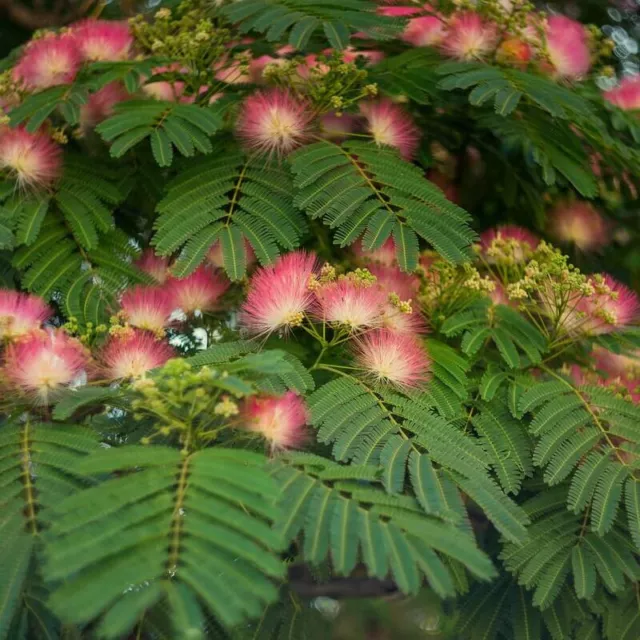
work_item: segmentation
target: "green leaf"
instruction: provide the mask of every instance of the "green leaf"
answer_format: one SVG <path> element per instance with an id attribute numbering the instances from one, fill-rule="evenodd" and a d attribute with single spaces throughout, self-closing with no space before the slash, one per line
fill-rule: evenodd
<path id="1" fill-rule="evenodd" d="M 410 440 L 404 440 L 398 436 L 392 436 L 387 442 L 380 455 L 380 461 L 383 468 L 383 474 L 382 478 L 383 484 L 388 493 L 402 493 L 404 485 L 405 473 L 405 468 L 411 445 Z"/>
<path id="2" fill-rule="evenodd" d="M 163 167 L 167 167 L 171 165 L 173 158 L 173 153 L 171 144 L 168 136 L 163 130 L 158 128 L 153 131 L 150 136 L 152 153 L 159 166 Z"/>
<path id="3" fill-rule="evenodd" d="M 220 233 L 220 238 L 224 262 L 225 271 L 231 280 L 240 280 L 244 275 L 246 271 L 246 255 L 242 233 L 238 227 L 232 225 L 223 228 Z"/>
<path id="4" fill-rule="evenodd" d="M 593 596 L 596 586 L 596 571 L 594 562 L 590 552 L 582 545 L 579 544 L 573 547 L 571 557 L 573 573 L 573 581 L 577 596 L 582 599 L 589 599 Z"/>

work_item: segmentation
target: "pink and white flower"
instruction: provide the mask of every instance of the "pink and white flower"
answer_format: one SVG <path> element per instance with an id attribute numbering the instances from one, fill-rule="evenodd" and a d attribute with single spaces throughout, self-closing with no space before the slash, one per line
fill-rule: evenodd
<path id="1" fill-rule="evenodd" d="M 88 352 L 79 340 L 69 336 L 61 329 L 47 331 L 39 329 L 22 336 L 7 346 L 4 358 L 4 376 L 11 385 L 27 394 L 34 395 L 43 402 L 47 402 L 50 394 L 76 381 L 87 365 L 89 360 Z"/>
<path id="2" fill-rule="evenodd" d="M 363 371 L 367 375 L 380 383 L 389 384 L 403 388 L 415 388 L 426 382 L 430 368 L 430 361 L 425 349 L 420 340 L 409 334 L 399 333 L 381 329 L 363 334 L 357 341 L 355 352 L 355 357 L 357 364 Z"/>
<path id="3" fill-rule="evenodd" d="M 242 307 L 240 318 L 241 324 L 254 334 L 267 334 L 280 330 L 286 331 L 295 326 L 299 326 L 314 304 L 315 297 L 309 286 L 310 280 L 319 267 L 316 256 L 303 251 L 295 251 L 282 256 L 272 265 L 260 268 L 252 278 L 246 300 Z"/>
<path id="4" fill-rule="evenodd" d="M 569 79 L 577 79 L 582 77 L 589 71 L 591 64 L 591 53 L 587 29 L 581 23 L 561 15 L 556 15 L 548 18 L 545 31 L 546 41 L 546 48 L 549 59 L 556 74 L 561 77 Z"/>
<path id="5" fill-rule="evenodd" d="M 610 231 L 606 219 L 589 203 L 584 201 L 560 202 L 548 215 L 550 233 L 557 241 L 573 244 L 582 251 L 588 252 L 597 250 L 607 245 L 610 239 Z"/>
<path id="6" fill-rule="evenodd" d="M 21 293 L 13 290 L 0 289 L 0 338 L 16 338 L 38 328 L 52 315 L 52 311 L 42 298 L 34 295 Z"/>
<path id="7" fill-rule="evenodd" d="M 169 258 L 156 255 L 152 248 L 147 248 L 142 253 L 138 259 L 134 261 L 134 265 L 140 270 L 154 278 L 158 284 L 164 284 L 169 277 Z"/>
<path id="8" fill-rule="evenodd" d="M 49 35 L 29 42 L 13 71 L 14 80 L 29 90 L 41 90 L 58 85 L 69 84 L 73 82 L 81 63 L 81 58 L 73 38 L 67 35 Z"/>
<path id="9" fill-rule="evenodd" d="M 378 326 L 382 324 L 382 313 L 388 297 L 385 292 L 373 284 L 366 284 L 358 282 L 350 278 L 344 278 L 321 286 L 316 293 L 317 301 L 317 308 L 313 311 L 322 321 L 343 327 L 351 331 L 357 331 Z"/>
<path id="10" fill-rule="evenodd" d="M 506 253 L 516 261 L 521 262 L 525 260 L 538 246 L 540 241 L 537 236 L 525 228 L 515 225 L 503 225 L 497 227 L 491 228 L 483 232 L 480 236 L 480 248 L 482 253 L 489 262 L 494 261 L 496 251 L 502 254 Z"/>
<path id="11" fill-rule="evenodd" d="M 175 350 L 165 341 L 158 339 L 156 335 L 146 331 L 130 330 L 111 337 L 101 351 L 99 358 L 103 374 L 109 379 L 124 379 L 139 378 L 152 369 L 162 366 L 171 358 L 176 356 Z"/>
<path id="12" fill-rule="evenodd" d="M 640 378 L 640 348 L 630 353 L 625 353 L 617 354 L 601 347 L 596 346 L 592 354 L 597 368 L 606 374 L 616 377 L 625 377 Z"/>
<path id="13" fill-rule="evenodd" d="M 84 60 L 91 61 L 120 61 L 128 59 L 132 54 L 133 38 L 126 22 L 87 19 L 70 26 L 70 34 Z"/>
<path id="14" fill-rule="evenodd" d="M 270 89 L 257 92 L 246 98 L 241 107 L 237 123 L 237 133 L 249 149 L 272 155 L 285 155 L 306 142 L 310 134 L 313 115 L 308 104 L 282 89 Z"/>
<path id="15" fill-rule="evenodd" d="M 607 274 L 603 274 L 603 278 L 601 284 L 594 280 L 595 294 L 582 300 L 578 306 L 578 310 L 587 315 L 582 328 L 590 334 L 601 334 L 610 333 L 635 323 L 640 317 L 640 301 L 637 293 Z"/>
<path id="16" fill-rule="evenodd" d="M 113 82 L 106 85 L 96 92 L 90 95 L 86 104 L 81 107 L 80 121 L 84 128 L 92 128 L 112 115 L 116 104 L 128 99 L 129 95 L 122 84 L 118 82 Z"/>
<path id="17" fill-rule="evenodd" d="M 308 413 L 304 401 L 291 390 L 279 397 L 251 397 L 247 399 L 242 414 L 245 424 L 248 429 L 261 435 L 271 446 L 272 450 L 300 447 L 305 442 L 305 433 L 304 428 L 308 420 Z"/>
<path id="18" fill-rule="evenodd" d="M 376 278 L 376 285 L 387 294 L 395 293 L 403 301 L 408 301 L 416 298 L 420 284 L 420 280 L 415 275 L 403 272 L 396 265 L 373 264 L 367 268 Z"/>
<path id="19" fill-rule="evenodd" d="M 390 146 L 396 148 L 404 159 L 410 160 L 414 157 L 417 150 L 420 138 L 420 130 L 416 125 L 411 115 L 400 106 L 387 98 L 375 101 L 368 101 L 360 104 L 360 111 L 366 120 L 366 129 L 371 135 L 378 146 Z"/>
<path id="20" fill-rule="evenodd" d="M 384 266 L 392 266 L 397 264 L 395 243 L 391 236 L 379 248 L 369 250 L 365 249 L 363 242 L 359 242 L 353 246 L 354 253 L 364 264 L 377 263 Z"/>
<path id="21" fill-rule="evenodd" d="M 482 59 L 495 51 L 499 41 L 499 30 L 496 24 L 471 11 L 466 11 L 454 15 L 449 22 L 446 36 L 441 43 L 440 47 L 443 53 L 450 57 L 462 60 L 469 60 Z"/>
<path id="22" fill-rule="evenodd" d="M 62 150 L 52 139 L 42 132 L 30 133 L 21 127 L 13 129 L 5 127 L 0 129 L 0 170 L 7 171 L 10 176 L 16 179 L 20 187 L 49 187 L 59 176 L 62 169 Z"/>
<path id="23" fill-rule="evenodd" d="M 446 27 L 442 20 L 436 16 L 429 15 L 417 17 L 410 19 L 402 35 L 404 41 L 417 47 L 435 46 L 441 44 L 447 36 Z"/>
<path id="24" fill-rule="evenodd" d="M 195 272 L 183 279 L 172 278 L 169 282 L 169 294 L 172 300 L 173 307 L 181 309 L 185 314 L 189 314 L 213 311 L 218 307 L 219 299 L 228 288 L 230 283 L 219 271 L 214 271 L 204 266 L 200 266 Z"/>
<path id="25" fill-rule="evenodd" d="M 124 292 L 121 298 L 121 306 L 124 316 L 129 324 L 140 329 L 148 330 L 157 334 L 162 334 L 170 321 L 170 316 L 173 310 L 173 305 L 171 297 L 166 289 L 138 285 Z"/>
<path id="26" fill-rule="evenodd" d="M 604 93 L 604 98 L 612 104 L 624 110 L 640 110 L 640 74 L 634 74 L 623 78 L 618 86 Z"/>

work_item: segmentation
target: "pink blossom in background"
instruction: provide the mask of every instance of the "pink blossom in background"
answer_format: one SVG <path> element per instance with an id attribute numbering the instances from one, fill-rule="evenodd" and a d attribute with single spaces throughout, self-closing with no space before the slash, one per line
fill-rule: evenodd
<path id="1" fill-rule="evenodd" d="M 29 90 L 40 90 L 59 85 L 72 83 L 82 62 L 81 56 L 73 38 L 68 35 L 48 35 L 42 38 L 30 41 L 26 46 L 18 62 L 12 71 L 14 80 Z"/>
<path id="2" fill-rule="evenodd" d="M 481 59 L 494 52 L 498 44 L 499 38 L 499 31 L 496 24 L 471 11 L 454 14 L 447 26 L 447 33 L 440 45 L 442 52 L 450 57 L 462 60 L 468 60 Z"/>
<path id="3" fill-rule="evenodd" d="M 640 110 L 640 74 L 635 74 L 624 77 L 616 88 L 609 90 L 603 94 L 606 100 L 624 110 Z"/>
<path id="4" fill-rule="evenodd" d="M 161 334 L 169 323 L 173 307 L 172 300 L 167 290 L 160 287 L 151 287 L 138 285 L 124 292 L 120 302 L 122 310 L 127 321 L 131 326 Z"/>
<path id="5" fill-rule="evenodd" d="M 404 108 L 388 99 L 383 99 L 375 101 L 368 101 L 360 104 L 360 111 L 366 121 L 365 127 L 379 146 L 390 146 L 396 148 L 404 159 L 411 160 L 417 151 L 421 134 L 412 117 Z"/>
<path id="6" fill-rule="evenodd" d="M 211 311 L 215 310 L 218 306 L 220 298 L 228 288 L 230 284 L 229 280 L 217 270 L 213 270 L 204 266 L 200 267 L 190 275 L 182 279 L 172 278 L 168 281 L 168 293 L 171 299 L 173 307 L 181 309 L 186 314 Z"/>
<path id="7" fill-rule="evenodd" d="M 175 350 L 164 340 L 160 340 L 152 333 L 145 331 L 131 330 L 109 338 L 99 355 L 101 374 L 110 379 L 127 379 L 140 377 L 150 370 L 163 365 L 171 358 L 177 355 Z"/>
<path id="8" fill-rule="evenodd" d="M 550 235 L 558 241 L 573 244 L 582 251 L 588 252 L 597 250 L 607 245 L 610 240 L 610 230 L 607 221 L 591 204 L 585 201 L 576 201 L 572 202 L 562 202 L 549 212 L 547 217 Z"/>
<path id="9" fill-rule="evenodd" d="M 582 77 L 589 71 L 591 64 L 591 52 L 586 28 L 580 23 L 565 16 L 555 15 L 548 18 L 546 28 L 546 47 L 552 66 L 558 76 L 570 79 L 577 79 Z"/>
<path id="10" fill-rule="evenodd" d="M 250 430 L 262 436 L 268 442 L 274 450 L 300 447 L 306 439 L 304 428 L 308 420 L 308 413 L 303 399 L 298 396 L 291 390 L 279 397 L 273 396 L 261 397 L 255 396 L 248 398 L 241 413 L 245 426 Z"/>
<path id="11" fill-rule="evenodd" d="M 100 20 L 89 19 L 69 25 L 69 34 L 73 39 L 83 59 L 89 61 L 120 61 L 128 59 L 132 55 L 133 39 L 127 23 L 123 21 Z"/>
<path id="12" fill-rule="evenodd" d="M 21 336 L 35 329 L 40 328 L 43 323 L 50 318 L 53 312 L 43 299 L 35 295 L 22 293 L 14 290 L 0 289 L 0 338 L 9 339 Z"/>

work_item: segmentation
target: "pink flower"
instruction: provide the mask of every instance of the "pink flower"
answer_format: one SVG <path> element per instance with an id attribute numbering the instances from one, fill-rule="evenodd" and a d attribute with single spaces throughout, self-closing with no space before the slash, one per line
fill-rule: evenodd
<path id="1" fill-rule="evenodd" d="M 472 11 L 468 11 L 457 14 L 450 20 L 446 36 L 440 46 L 445 55 L 462 60 L 482 59 L 495 50 L 499 40 L 499 31 L 496 24 L 483 18 L 479 14 Z"/>
<path id="2" fill-rule="evenodd" d="M 29 90 L 42 90 L 53 86 L 72 83 L 81 64 L 81 59 L 73 39 L 67 35 L 60 36 L 49 35 L 42 38 L 33 40 L 29 42 L 13 71 L 13 79 Z"/>
<path id="3" fill-rule="evenodd" d="M 216 241 L 209 251 L 207 258 L 210 264 L 217 268 L 224 269 L 224 259 L 220 242 Z M 247 268 L 256 262 L 256 255 L 250 243 L 245 238 L 244 243 Z"/>
<path id="4" fill-rule="evenodd" d="M 497 52 L 497 57 L 500 62 L 509 64 L 520 67 L 526 67 L 527 63 L 533 58 L 533 50 L 530 44 L 519 38 L 515 37 L 504 39 Z"/>
<path id="5" fill-rule="evenodd" d="M 624 110 L 640 110 L 640 74 L 634 74 L 623 78 L 617 87 L 604 93 L 604 98 L 614 105 Z"/>
<path id="6" fill-rule="evenodd" d="M 131 55 L 133 39 L 126 22 L 87 19 L 70 26 L 70 34 L 73 38 L 79 51 L 84 59 L 90 61 L 120 61 L 128 59 Z"/>
<path id="7" fill-rule="evenodd" d="M 86 104 L 81 107 L 80 121 L 83 126 L 87 128 L 92 128 L 104 120 L 113 115 L 115 105 L 129 98 L 129 95 L 123 86 L 118 82 L 113 82 L 106 85 L 96 92 L 90 95 Z"/>
<path id="8" fill-rule="evenodd" d="M 251 69 L 243 62 L 231 59 L 230 63 L 226 57 L 214 64 L 215 75 L 215 79 L 232 85 L 239 84 L 246 84 L 252 81 Z"/>
<path id="9" fill-rule="evenodd" d="M 499 281 L 494 281 L 495 287 L 492 291 L 488 292 L 489 297 L 494 305 L 498 305 L 513 306 L 515 301 L 510 300 L 503 285 Z"/>
<path id="10" fill-rule="evenodd" d="M 169 282 L 169 292 L 174 308 L 179 308 L 186 314 L 212 311 L 217 308 L 219 299 L 229 286 L 229 281 L 218 272 L 201 266 L 188 277 L 182 279 L 172 278 Z"/>
<path id="11" fill-rule="evenodd" d="M 617 354 L 601 347 L 595 347 L 592 355 L 595 361 L 597 368 L 609 375 L 616 377 L 623 377 L 627 376 L 635 378 L 640 378 L 640 349 L 637 349 L 633 352 L 629 354 Z"/>
<path id="12" fill-rule="evenodd" d="M 157 256 L 154 252 L 152 248 L 147 248 L 142 253 L 138 259 L 133 263 L 137 268 L 151 276 L 160 284 L 164 284 L 167 280 L 169 276 L 169 258 L 165 257 Z"/>
<path id="13" fill-rule="evenodd" d="M 400 106 L 387 99 L 361 103 L 360 111 L 366 120 L 367 130 L 372 136 L 378 146 L 394 146 L 405 160 L 412 160 L 417 150 L 420 137 L 420 130 L 414 122 L 412 117 Z"/>
<path id="14" fill-rule="evenodd" d="M 22 336 L 7 346 L 4 361 L 4 375 L 10 384 L 28 394 L 34 395 L 46 403 L 50 394 L 70 384 L 78 377 L 88 363 L 88 353 L 80 341 L 67 335 L 61 328 L 53 331 L 35 330 Z"/>
<path id="15" fill-rule="evenodd" d="M 246 98 L 242 105 L 237 123 L 237 133 L 248 148 L 271 155 L 285 155 L 308 140 L 313 115 L 308 104 L 296 98 L 287 91 L 280 89 L 271 89 L 257 92 Z"/>
<path id="16" fill-rule="evenodd" d="M 421 313 L 416 311 L 415 306 L 411 303 L 409 312 L 402 310 L 390 302 L 387 302 L 383 310 L 382 321 L 382 327 L 394 333 L 409 334 L 413 335 L 426 333 L 427 327 L 425 320 Z"/>
<path id="17" fill-rule="evenodd" d="M 23 127 L 12 129 L 8 128 L 0 128 L 0 170 L 5 170 L 15 179 L 21 187 L 48 187 L 59 177 L 62 167 L 62 150 L 48 136 L 41 132 L 29 133 Z"/>
<path id="18" fill-rule="evenodd" d="M 22 293 L 12 290 L 0 289 L 0 338 L 14 338 L 25 334 L 40 327 L 52 314 L 51 308 L 38 296 Z"/>
<path id="19" fill-rule="evenodd" d="M 154 334 L 144 331 L 131 330 L 118 335 L 110 337 L 100 354 L 101 367 L 104 374 L 108 379 L 120 379 L 137 378 L 143 376 L 147 371 L 163 365 L 171 358 L 176 356 L 176 352 L 167 342 L 158 339 Z"/>
<path id="20" fill-rule="evenodd" d="M 314 303 L 314 296 L 309 287 L 310 278 L 316 271 L 318 266 L 316 256 L 302 251 L 295 251 L 282 256 L 272 265 L 261 268 L 254 275 L 251 281 L 246 301 L 242 307 L 240 321 L 249 331 L 256 334 L 269 333 L 278 330 L 287 330 L 300 324 Z"/>
<path id="21" fill-rule="evenodd" d="M 272 449 L 283 449 L 301 446 L 305 439 L 304 427 L 308 420 L 308 414 L 303 399 L 290 391 L 279 397 L 251 397 L 247 399 L 242 414 L 247 428 L 259 434 L 271 444 Z"/>
<path id="22" fill-rule="evenodd" d="M 124 292 L 121 298 L 121 307 L 126 319 L 131 326 L 161 334 L 169 323 L 170 315 L 173 310 L 172 299 L 166 290 L 159 287 L 148 287 L 138 285 Z"/>
<path id="23" fill-rule="evenodd" d="M 158 80 L 145 84 L 142 88 L 143 92 L 147 95 L 157 100 L 176 102 L 185 101 L 184 93 L 186 86 L 184 81 L 178 80 Z M 170 64 L 172 65 L 153 68 L 152 72 L 154 76 L 163 74 L 178 73 L 186 71 L 178 64 Z"/>
<path id="24" fill-rule="evenodd" d="M 358 123 L 357 117 L 349 114 L 342 113 L 338 116 L 335 112 L 330 112 L 320 116 L 320 129 L 322 137 L 331 140 L 340 140 L 345 138 L 356 131 Z"/>
<path id="25" fill-rule="evenodd" d="M 381 6 L 377 8 L 376 12 L 380 15 L 391 17 L 404 17 L 414 15 L 419 13 L 423 10 L 418 6 Z"/>
<path id="26" fill-rule="evenodd" d="M 381 265 L 388 266 L 397 265 L 395 244 L 393 238 L 389 237 L 379 248 L 370 250 L 364 248 L 363 242 L 355 244 L 353 248 L 355 254 L 363 263 L 377 263 Z"/>
<path id="27" fill-rule="evenodd" d="M 382 314 L 388 295 L 377 286 L 364 284 L 348 278 L 343 278 L 337 281 L 323 285 L 316 293 L 318 308 L 313 312 L 324 322 L 339 325 L 351 331 L 355 331 L 382 325 Z"/>
<path id="28" fill-rule="evenodd" d="M 376 381 L 402 387 L 418 387 L 427 380 L 430 367 L 430 362 L 425 349 L 418 338 L 408 334 L 398 333 L 382 329 L 363 334 L 357 341 L 355 357 L 359 367 Z"/>
<path id="29" fill-rule="evenodd" d="M 538 237 L 527 229 L 514 225 L 504 225 L 492 228 L 483 232 L 480 236 L 480 244 L 481 250 L 490 263 L 496 260 L 494 252 L 507 253 L 514 259 L 519 262 L 523 261 L 537 248 L 540 241 Z M 505 244 L 504 249 L 501 245 Z"/>
<path id="30" fill-rule="evenodd" d="M 597 250 L 608 244 L 610 235 L 607 222 L 603 217 L 590 203 L 583 201 L 563 202 L 557 205 L 548 215 L 549 231 L 552 236 L 561 242 L 574 244 L 579 249 L 586 252 Z"/>
<path id="31" fill-rule="evenodd" d="M 591 55 L 587 31 L 582 24 L 565 16 L 557 15 L 548 18 L 546 29 L 546 47 L 549 58 L 554 69 L 558 76 L 571 79 L 581 78 L 589 71 L 591 64 Z"/>
<path id="32" fill-rule="evenodd" d="M 391 265 L 373 264 L 367 268 L 376 278 L 376 285 L 387 294 L 395 293 L 403 301 L 407 301 L 415 298 L 418 292 L 420 281 L 415 275 L 403 272 L 396 265 Z"/>
<path id="33" fill-rule="evenodd" d="M 258 84 L 264 83 L 264 70 L 269 65 L 275 65 L 280 66 L 286 63 L 286 58 L 273 57 L 269 55 L 264 55 L 252 60 L 249 64 L 249 81 Z"/>
<path id="34" fill-rule="evenodd" d="M 440 18 L 436 16 L 423 16 L 410 19 L 402 35 L 404 41 L 417 47 L 421 47 L 438 45 L 442 43 L 446 36 L 446 29 L 444 24 Z"/>
<path id="35" fill-rule="evenodd" d="M 578 306 L 578 311 L 586 314 L 586 319 L 583 324 L 583 329 L 590 334 L 605 334 L 632 324 L 637 321 L 640 315 L 640 300 L 635 292 L 609 275 L 604 273 L 601 283 L 594 279 L 593 283 L 596 290 L 595 295 L 582 299 Z"/>

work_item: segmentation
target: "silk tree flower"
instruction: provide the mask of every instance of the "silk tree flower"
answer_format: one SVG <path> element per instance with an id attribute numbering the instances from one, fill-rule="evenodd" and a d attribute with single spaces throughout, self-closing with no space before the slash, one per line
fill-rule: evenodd
<path id="1" fill-rule="evenodd" d="M 329 112 L 321 116 L 319 120 L 321 137 L 332 140 L 339 140 L 347 138 L 350 134 L 355 132 L 358 127 L 358 117 L 344 113 L 338 115 L 334 112 Z"/>
<path id="2" fill-rule="evenodd" d="M 10 177 L 16 179 L 20 187 L 49 187 L 60 176 L 62 168 L 62 150 L 56 143 L 43 132 L 30 133 L 21 127 L 13 129 L 6 127 L 0 127 L 0 170 L 6 171 Z"/>
<path id="3" fill-rule="evenodd" d="M 358 331 L 382 325 L 382 313 L 388 297 L 386 293 L 374 284 L 358 282 L 350 278 L 344 278 L 323 285 L 316 291 L 317 305 L 313 313 L 324 322 L 343 327 L 351 331 Z"/>
<path id="4" fill-rule="evenodd" d="M 634 74 L 623 78 L 618 86 L 604 93 L 604 98 L 612 104 L 624 110 L 640 110 L 640 74 Z"/>
<path id="5" fill-rule="evenodd" d="M 640 348 L 630 353 L 614 353 L 602 347 L 596 346 L 592 353 L 597 369 L 608 375 L 616 377 L 628 377 L 640 379 Z"/>
<path id="6" fill-rule="evenodd" d="M 365 333 L 357 339 L 355 350 L 355 360 L 359 368 L 376 382 L 384 384 L 388 384 L 402 388 L 415 388 L 427 381 L 430 368 L 430 361 L 425 349 L 419 339 L 409 334 L 393 332 L 385 329 L 381 329 Z"/>
<path id="7" fill-rule="evenodd" d="M 395 244 L 393 238 L 389 237 L 381 246 L 375 249 L 368 250 L 364 248 L 363 242 L 356 243 L 353 247 L 354 252 L 361 262 L 367 264 L 371 264 L 376 263 L 385 266 L 391 266 L 397 264 Z"/>
<path id="8" fill-rule="evenodd" d="M 44 37 L 30 41 L 13 70 L 13 79 L 29 90 L 40 90 L 59 85 L 69 84 L 73 82 L 81 63 L 81 58 L 73 38 L 68 35 L 49 35 Z"/>
<path id="9" fill-rule="evenodd" d="M 133 37 L 126 22 L 87 19 L 76 23 L 70 26 L 69 34 L 73 39 L 84 60 L 91 61 L 124 61 L 132 56 Z"/>
<path id="10" fill-rule="evenodd" d="M 113 82 L 106 85 L 96 92 L 90 95 L 86 103 L 81 107 L 80 116 L 80 123 L 85 128 L 93 128 L 104 120 L 113 115 L 115 105 L 131 97 L 120 82 Z"/>
<path id="11" fill-rule="evenodd" d="M 224 268 L 224 258 L 220 241 L 216 241 L 211 247 L 207 255 L 208 262 L 214 267 L 222 269 Z M 244 237 L 244 242 L 246 261 L 247 268 L 251 266 L 256 262 L 256 255 L 250 243 Z"/>
<path id="12" fill-rule="evenodd" d="M 376 286 L 388 294 L 395 293 L 402 301 L 407 301 L 415 298 L 418 292 L 420 282 L 416 275 L 403 272 L 396 265 L 372 264 L 368 269 L 372 275 L 376 276 Z"/>
<path id="13" fill-rule="evenodd" d="M 424 318 L 420 312 L 416 310 L 415 305 L 407 301 L 401 302 L 392 298 L 387 301 L 383 309 L 382 318 L 382 328 L 394 333 L 416 335 L 427 333 L 427 326 Z"/>
<path id="14" fill-rule="evenodd" d="M 249 149 L 270 155 L 285 155 L 306 142 L 310 137 L 313 114 L 308 104 L 282 89 L 270 89 L 257 92 L 246 98 L 241 107 L 236 127 L 237 134 Z"/>
<path id="15" fill-rule="evenodd" d="M 414 46 L 419 47 L 433 46 L 440 45 L 447 36 L 447 31 L 444 23 L 438 16 L 431 15 L 412 18 L 409 21 L 402 35 L 402 40 Z"/>
<path id="16" fill-rule="evenodd" d="M 470 60 L 483 59 L 495 51 L 499 41 L 499 30 L 496 24 L 485 19 L 477 13 L 470 11 L 466 11 L 454 15 L 448 23 L 446 36 L 439 46 L 446 56 L 462 60 Z"/>
<path id="17" fill-rule="evenodd" d="M 494 262 L 500 259 L 508 259 L 518 262 L 523 262 L 538 246 L 540 241 L 537 236 L 525 228 L 515 225 L 503 225 L 485 230 L 480 236 L 480 249 L 488 262 Z"/>
<path id="18" fill-rule="evenodd" d="M 381 6 L 377 7 L 376 12 L 380 15 L 391 17 L 405 17 L 415 15 L 421 13 L 423 9 L 419 6 L 415 5 L 409 6 L 403 5 L 401 6 Z"/>
<path id="19" fill-rule="evenodd" d="M 48 402 L 50 395 L 56 391 L 71 384 L 77 379 L 88 364 L 89 354 L 80 341 L 66 334 L 62 329 L 50 330 L 37 329 L 22 336 L 7 346 L 4 358 L 4 378 L 15 388 L 44 402 Z"/>
<path id="20" fill-rule="evenodd" d="M 614 332 L 637 322 L 640 317 L 640 302 L 638 294 L 606 273 L 599 277 L 594 277 L 593 281 L 595 292 L 593 296 L 583 298 L 578 307 L 578 311 L 586 315 L 583 328 L 587 333 L 596 335 Z"/>
<path id="21" fill-rule="evenodd" d="M 125 291 L 122 296 L 120 302 L 123 314 L 127 321 L 131 326 L 150 331 L 161 335 L 170 322 L 170 316 L 173 310 L 172 299 L 167 290 L 159 287 L 151 287 L 139 285 Z"/>
<path id="22" fill-rule="evenodd" d="M 309 287 L 310 279 L 318 270 L 317 256 L 303 251 L 295 251 L 280 257 L 274 264 L 258 269 L 251 280 L 246 300 L 242 307 L 240 315 L 240 323 L 253 334 L 267 334 L 280 330 L 286 331 L 301 324 L 305 314 L 311 310 L 315 300 L 314 294 Z"/>
<path id="23" fill-rule="evenodd" d="M 583 201 L 576 201 L 572 202 L 561 202 L 548 214 L 549 232 L 552 237 L 561 242 L 574 244 L 580 251 L 591 252 L 600 249 L 606 245 L 610 239 L 609 227 L 605 219 L 590 203 Z"/>
<path id="24" fill-rule="evenodd" d="M 561 15 L 556 15 L 548 18 L 545 30 L 546 50 L 553 69 L 559 77 L 570 79 L 578 79 L 584 76 L 589 70 L 591 66 L 591 53 L 587 29 L 581 23 Z"/>
<path id="25" fill-rule="evenodd" d="M 12 290 L 0 289 L 0 338 L 16 338 L 39 328 L 53 314 L 51 309 L 40 296 L 22 293 Z"/>
<path id="26" fill-rule="evenodd" d="M 230 283 L 219 271 L 212 270 L 204 266 L 200 267 L 190 275 L 182 279 L 172 278 L 169 281 L 168 291 L 174 308 L 179 308 L 187 315 L 195 313 L 208 312 L 217 309 L 220 298 L 228 288 Z"/>
<path id="27" fill-rule="evenodd" d="M 504 40 L 500 45 L 497 51 L 497 59 L 502 63 L 508 64 L 519 67 L 526 67 L 533 57 L 533 49 L 531 45 L 522 39 L 516 37 L 512 37 Z"/>
<path id="28" fill-rule="evenodd" d="M 414 157 L 417 150 L 420 138 L 420 130 L 416 125 L 412 117 L 404 108 L 388 99 L 383 99 L 375 101 L 368 101 L 360 104 L 360 111 L 366 121 L 365 129 L 370 133 L 378 146 L 390 146 L 396 148 L 404 159 L 410 160 Z"/>
<path id="29" fill-rule="evenodd" d="M 139 378 L 152 369 L 162 366 L 171 358 L 176 356 L 176 352 L 166 341 L 158 339 L 156 335 L 147 331 L 129 330 L 110 337 L 99 355 L 100 368 L 103 375 L 108 379 L 124 379 Z"/>
<path id="30" fill-rule="evenodd" d="M 271 446 L 272 450 L 278 450 L 298 447 L 302 445 L 306 439 L 304 428 L 308 420 L 308 413 L 303 399 L 290 390 L 280 397 L 273 396 L 263 397 L 254 396 L 247 399 L 241 415 L 247 428 L 263 437 Z"/>
<path id="31" fill-rule="evenodd" d="M 152 248 L 147 248 L 142 253 L 138 259 L 134 261 L 134 265 L 140 270 L 154 278 L 158 284 L 164 284 L 169 277 L 169 258 L 156 255 Z"/>

